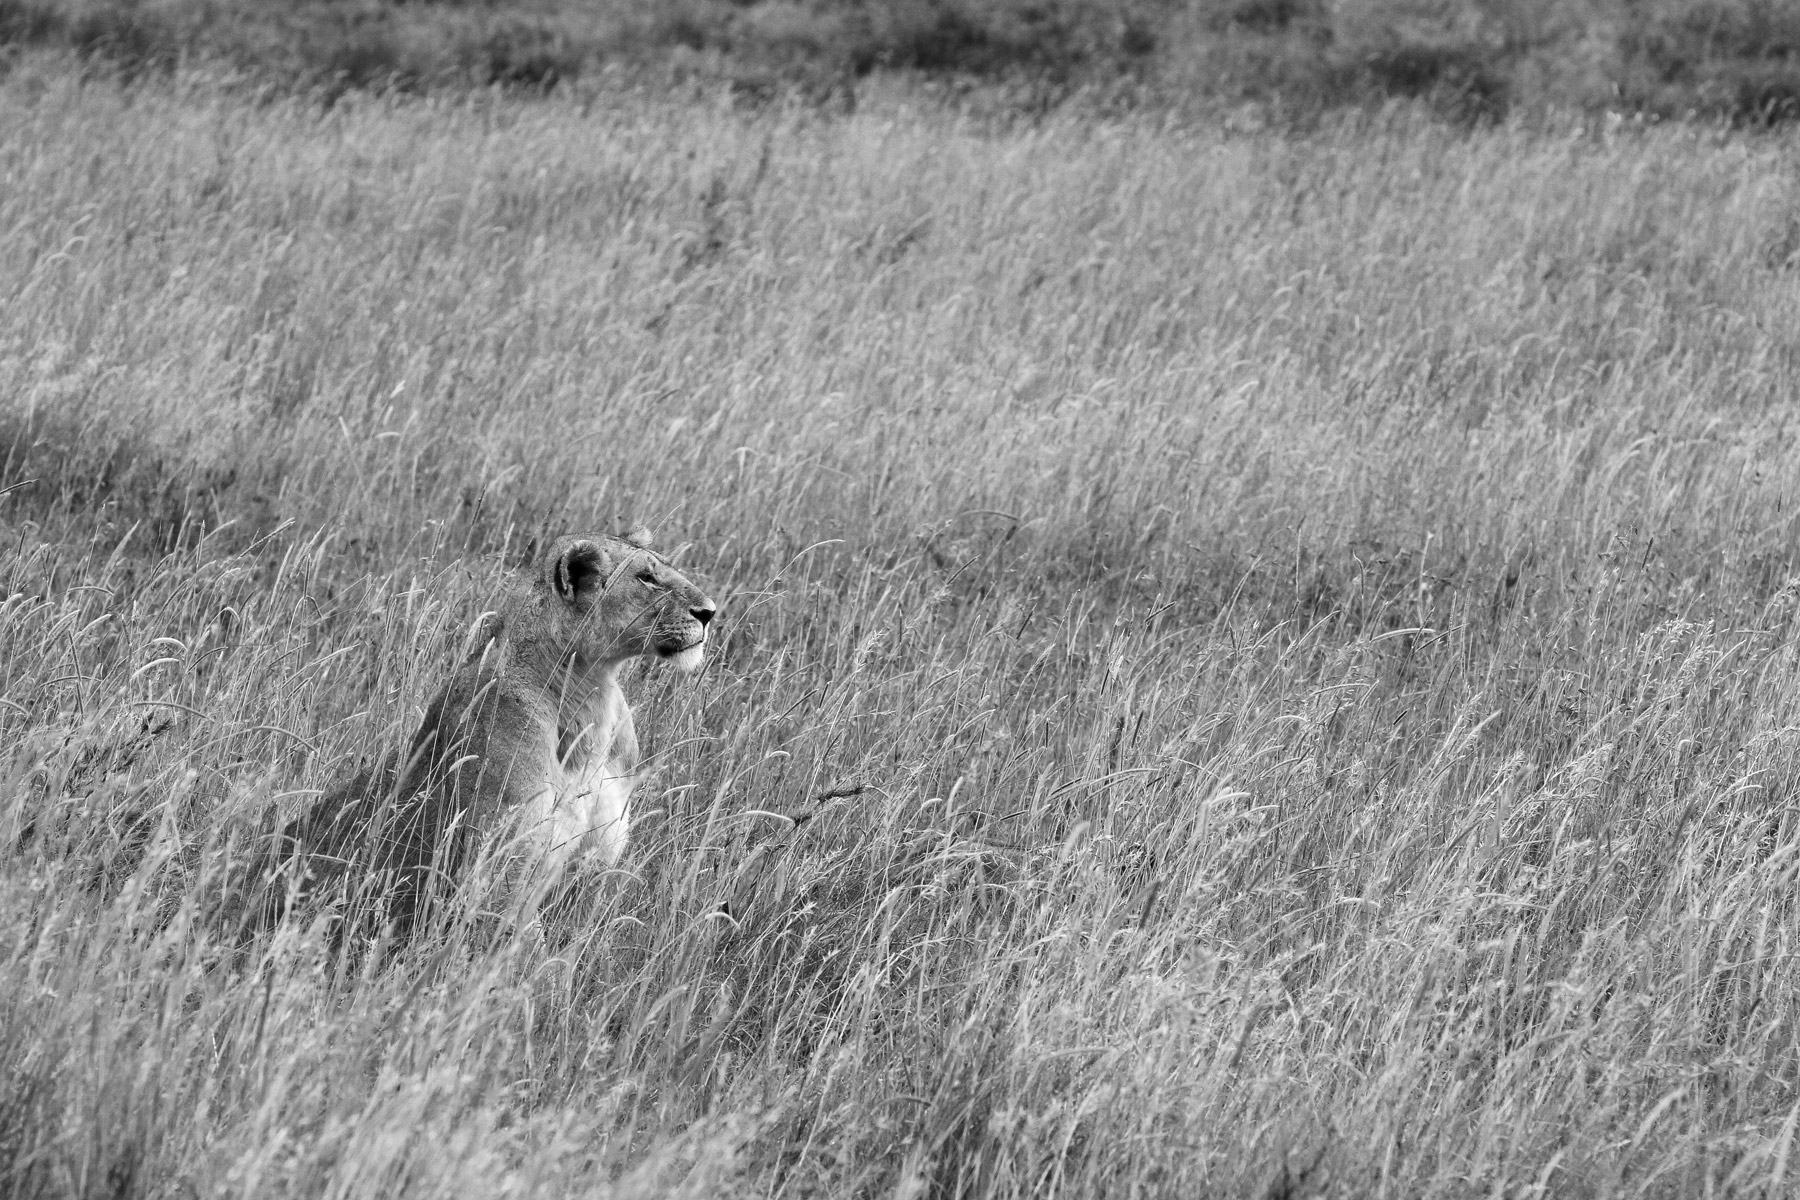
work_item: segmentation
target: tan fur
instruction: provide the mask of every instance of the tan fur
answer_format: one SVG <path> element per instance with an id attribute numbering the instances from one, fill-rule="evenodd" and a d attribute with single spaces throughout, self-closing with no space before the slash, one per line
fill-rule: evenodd
<path id="1" fill-rule="evenodd" d="M 510 915 L 525 920 L 579 861 L 616 864 L 628 841 L 629 802 L 639 756 L 632 716 L 618 682 L 619 669 L 636 656 L 668 658 L 687 671 L 698 667 L 715 604 L 650 548 L 649 534 L 641 529 L 624 538 L 590 534 L 561 538 L 547 549 L 537 570 L 516 586 L 497 612 L 483 613 L 469 633 L 467 656 L 430 705 L 402 763 L 397 755 L 331 791 L 283 839 L 313 882 L 338 882 L 351 905 L 361 902 L 402 933 L 411 928 L 422 906 L 462 885 L 474 864 L 496 865 Z"/>

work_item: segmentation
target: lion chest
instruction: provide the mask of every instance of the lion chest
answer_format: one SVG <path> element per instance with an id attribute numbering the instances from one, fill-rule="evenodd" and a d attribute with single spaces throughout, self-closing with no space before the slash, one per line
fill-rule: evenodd
<path id="1" fill-rule="evenodd" d="M 610 865 L 620 859 L 627 841 L 630 799 L 636 776 L 617 762 L 596 757 L 593 761 L 559 767 L 553 787 L 554 801 L 551 812 L 552 852 L 574 856 L 594 854 Z"/>
<path id="2" fill-rule="evenodd" d="M 555 722 L 546 720 L 543 737 L 547 760 L 540 789 L 525 808 L 523 833 L 536 847 L 536 852 L 558 872 L 578 858 L 593 856 L 608 865 L 618 862 L 627 844 L 631 793 L 636 782 L 635 739 L 617 737 L 621 719 L 610 705 L 591 715 L 597 717 L 573 735 L 559 736 Z"/>

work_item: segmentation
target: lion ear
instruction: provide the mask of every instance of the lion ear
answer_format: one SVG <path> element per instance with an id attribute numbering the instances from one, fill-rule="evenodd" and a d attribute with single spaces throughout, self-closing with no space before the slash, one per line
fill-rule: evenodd
<path id="1" fill-rule="evenodd" d="M 486 651 L 493 641 L 499 637 L 504 627 L 504 619 L 499 611 L 490 610 L 482 613 L 471 626 L 464 640 L 462 655 L 465 659 Z"/>
<path id="2" fill-rule="evenodd" d="M 597 581 L 603 581 L 606 573 L 606 556 L 603 547 L 593 539 L 572 539 L 558 547 L 546 573 L 552 590 L 564 603 L 573 603 L 583 590 L 590 588 Z"/>
<path id="3" fill-rule="evenodd" d="M 653 533 L 645 526 L 639 524 L 634 526 L 623 535 L 623 540 L 635 547 L 641 549 L 649 549 L 654 543 Z"/>

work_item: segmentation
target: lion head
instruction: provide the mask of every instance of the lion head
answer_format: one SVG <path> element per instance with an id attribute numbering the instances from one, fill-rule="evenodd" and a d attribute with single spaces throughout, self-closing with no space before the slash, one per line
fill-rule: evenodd
<path id="1" fill-rule="evenodd" d="M 653 548 L 649 532 L 637 530 L 621 538 L 608 535 L 575 535 L 559 538 L 545 552 L 539 586 L 547 614 L 554 622 L 556 637 L 580 669 L 613 665 L 634 657 L 647 656 L 668 660 L 685 673 L 695 671 L 703 660 L 708 628 L 717 610 L 715 603 Z"/>

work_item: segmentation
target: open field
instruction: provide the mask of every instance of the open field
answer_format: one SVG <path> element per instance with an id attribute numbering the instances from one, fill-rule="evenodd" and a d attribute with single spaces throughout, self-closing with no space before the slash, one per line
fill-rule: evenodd
<path id="1" fill-rule="evenodd" d="M 250 99 L 182 72 L 120 87 L 29 55 L 0 87 L 0 834 L 0 1188 L 15 1196 L 1783 1196 L 1800 1173 L 1800 814 L 1792 787 L 1799 756 L 1800 144 L 1619 121 L 1449 130 L 1406 108 L 1329 120 L 1309 135 L 1088 114 L 989 125 L 878 82 L 848 115 L 643 91 Z M 499 572 L 555 531 L 642 519 L 724 604 L 716 657 L 696 680 L 639 672 L 628 682 L 658 766 L 624 871 L 543 931 L 496 946 L 454 927 L 374 970 L 338 970 L 303 917 L 234 954 L 229 894 L 272 823 L 412 724 Z"/>

